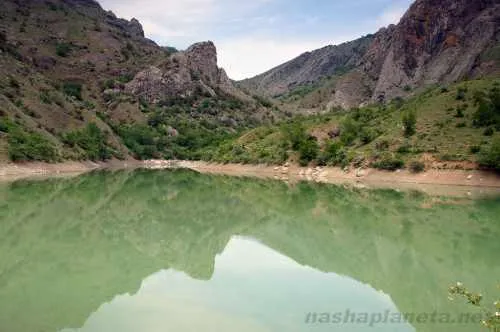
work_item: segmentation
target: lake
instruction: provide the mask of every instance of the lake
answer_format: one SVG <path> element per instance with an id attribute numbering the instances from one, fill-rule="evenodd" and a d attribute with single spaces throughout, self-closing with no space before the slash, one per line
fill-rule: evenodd
<path id="1" fill-rule="evenodd" d="M 398 191 L 386 189 L 358 189 L 346 186 L 302 182 L 290 184 L 279 181 L 200 174 L 185 170 L 136 170 L 92 173 L 72 178 L 25 180 L 0 184 L 0 332 L 59 331 L 68 332 L 276 331 L 482 331 L 474 309 L 459 299 L 448 299 L 448 287 L 458 281 L 485 295 L 485 303 L 490 303 L 497 297 L 500 272 L 500 197 L 470 198 L 428 196 L 416 191 Z"/>

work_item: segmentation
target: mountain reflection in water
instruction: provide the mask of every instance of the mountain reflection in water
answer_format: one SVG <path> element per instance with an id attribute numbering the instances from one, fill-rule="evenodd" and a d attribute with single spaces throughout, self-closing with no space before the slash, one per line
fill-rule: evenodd
<path id="1" fill-rule="evenodd" d="M 0 187 L 0 330 L 17 332 L 32 331 L 265 331 L 368 330 L 367 324 L 306 324 L 306 315 L 311 312 L 342 312 L 347 309 L 358 312 L 444 312 L 456 315 L 472 308 L 447 300 L 447 286 L 458 279 L 476 291 L 495 295 L 495 277 L 500 274 L 497 254 L 500 250 L 499 199 L 474 200 L 428 197 L 416 192 L 401 193 L 389 190 L 363 190 L 307 183 L 288 186 L 282 182 L 202 175 L 189 171 L 139 171 L 98 172 L 71 179 L 51 179 L 33 182 L 21 181 Z M 402 324 L 376 325 L 380 331 L 474 331 L 479 325 Z"/>

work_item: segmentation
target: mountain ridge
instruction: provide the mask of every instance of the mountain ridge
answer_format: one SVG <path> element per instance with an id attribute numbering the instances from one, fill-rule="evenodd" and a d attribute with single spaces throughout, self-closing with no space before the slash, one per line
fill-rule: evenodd
<path id="1" fill-rule="evenodd" d="M 54 161 L 64 159 L 155 158 L 170 157 L 187 158 L 193 144 L 209 144 L 214 138 L 204 133 L 214 132 L 219 140 L 245 128 L 268 122 L 279 115 L 235 87 L 226 74 L 217 64 L 217 50 L 212 42 L 197 43 L 184 51 L 178 51 L 171 47 L 162 47 L 145 37 L 142 25 L 135 19 L 127 20 L 119 18 L 111 11 L 106 11 L 94 0 L 64 0 L 30 1 L 5 0 L 0 18 L 0 101 L 0 145 L 9 144 L 8 155 L 1 151 L 0 160 L 26 161 L 35 160 Z"/>
<path id="2" fill-rule="evenodd" d="M 373 35 L 368 35 L 369 45 L 360 49 L 356 62 L 348 72 L 339 79 L 328 103 L 329 108 L 333 107 L 352 108 L 363 104 L 390 100 L 397 97 L 408 97 L 412 91 L 433 84 L 448 84 L 468 78 L 477 78 L 493 75 L 500 76 L 500 57 L 498 53 L 500 47 L 500 1 L 496 0 L 467 1 L 463 0 L 447 0 L 443 1 L 427 0 L 418 0 L 413 3 L 397 25 L 391 25 L 381 29 Z M 321 62 L 326 47 L 306 53 L 288 62 L 255 77 L 237 83 L 251 92 L 274 96 L 290 92 L 296 87 L 287 80 L 288 75 L 293 77 L 303 66 L 303 58 L 307 56 L 310 63 Z M 299 85 L 306 85 L 320 82 L 322 78 L 332 73 L 316 65 L 306 80 L 301 81 Z M 334 58 L 338 55 L 337 50 L 334 46 L 327 55 Z M 361 41 L 358 39 L 340 46 Z"/>

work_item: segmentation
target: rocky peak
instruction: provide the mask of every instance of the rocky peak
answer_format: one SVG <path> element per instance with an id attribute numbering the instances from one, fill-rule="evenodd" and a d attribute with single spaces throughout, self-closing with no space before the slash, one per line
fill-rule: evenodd
<path id="1" fill-rule="evenodd" d="M 219 79 L 219 69 L 217 66 L 217 51 L 215 45 L 210 41 L 197 43 L 191 46 L 184 52 L 187 59 L 188 65 L 193 74 L 199 77 L 208 84 L 213 85 L 217 83 Z"/>
<path id="2" fill-rule="evenodd" d="M 175 53 L 171 55 L 164 61 L 156 66 L 152 66 L 138 73 L 132 81 L 125 86 L 127 92 L 141 97 L 151 103 L 157 103 L 174 98 L 183 98 L 192 97 L 198 94 L 206 94 L 215 97 L 218 91 L 241 98 L 248 97 L 232 85 L 224 70 L 217 66 L 217 53 L 215 45 L 210 41 L 195 44 L 191 46 L 185 51 Z"/>
<path id="3" fill-rule="evenodd" d="M 484 64 L 481 57 L 487 50 L 498 45 L 500 33 L 500 0 L 417 0 L 405 14 L 398 25 L 389 27 L 378 32 L 358 66 L 355 74 L 351 73 L 339 82 L 332 104 L 345 107 L 357 106 L 361 103 L 370 101 L 374 102 L 407 96 L 412 91 L 430 84 L 445 84 L 484 74 L 480 69 Z M 358 93 L 361 86 L 365 89 L 363 93 Z"/>

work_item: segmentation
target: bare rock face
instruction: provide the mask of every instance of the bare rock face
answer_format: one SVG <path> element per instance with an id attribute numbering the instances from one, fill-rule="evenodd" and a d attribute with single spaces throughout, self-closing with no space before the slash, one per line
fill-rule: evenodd
<path id="1" fill-rule="evenodd" d="M 431 84 L 445 84 L 461 80 L 496 73 L 500 76 L 500 60 L 497 55 L 500 50 L 500 0 L 416 0 L 398 24 L 381 29 L 376 33 L 351 42 L 336 46 L 330 46 L 304 54 L 265 73 L 238 83 L 241 87 L 260 95 L 275 96 L 289 91 L 298 86 L 318 82 L 322 77 L 349 72 L 338 81 L 328 106 L 339 106 L 345 108 L 356 107 L 364 103 L 389 101 L 396 97 L 406 97 L 415 90 Z"/>
<path id="2" fill-rule="evenodd" d="M 157 67 L 152 66 L 138 73 L 133 80 L 125 86 L 125 92 L 138 96 L 151 103 L 157 103 L 175 98 L 187 98 L 197 94 L 204 94 L 212 96 L 216 96 L 219 91 L 231 95 L 239 97 L 244 94 L 239 91 L 235 88 L 223 69 L 218 68 L 217 63 L 217 55 L 216 48 L 211 41 L 194 44 L 185 51 L 176 53 L 172 55 L 164 62 Z"/>
<path id="3" fill-rule="evenodd" d="M 353 41 L 335 46 L 328 46 L 311 52 L 307 52 L 292 60 L 253 78 L 238 82 L 238 85 L 247 90 L 261 95 L 270 96 L 276 96 L 290 91 L 299 86 L 317 82 L 323 78 L 345 72 L 355 67 L 358 63 L 365 53 L 373 38 L 372 34 Z"/>
<path id="4" fill-rule="evenodd" d="M 379 31 L 358 66 L 358 83 L 345 84 L 341 79 L 331 104 L 345 108 L 356 106 L 364 102 L 379 102 L 407 96 L 413 89 L 436 83 L 445 84 L 461 80 L 467 77 L 472 77 L 480 72 L 475 69 L 481 65 L 481 55 L 490 48 L 498 44 L 500 33 L 500 0 L 417 0 L 411 7 L 398 24 Z M 368 94 L 362 90 L 366 88 L 372 91 Z M 370 97 L 360 98 L 364 95 Z"/>
<path id="5" fill-rule="evenodd" d="M 392 42 L 380 72 L 379 77 L 372 99 L 373 100 L 383 93 L 389 98 L 404 95 L 405 89 L 437 83 L 449 83 L 465 78 L 471 73 L 482 52 L 486 50 L 499 32 L 500 6 L 500 1 L 478 0 L 474 1 L 466 0 L 418 0 L 411 7 L 395 30 Z"/>

